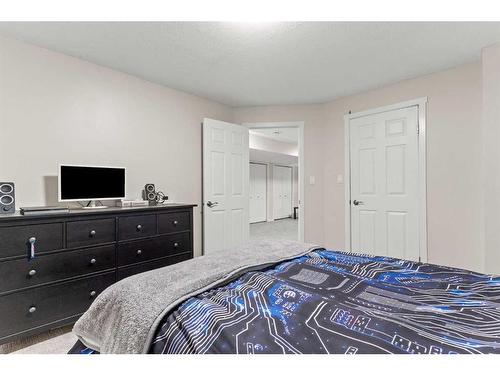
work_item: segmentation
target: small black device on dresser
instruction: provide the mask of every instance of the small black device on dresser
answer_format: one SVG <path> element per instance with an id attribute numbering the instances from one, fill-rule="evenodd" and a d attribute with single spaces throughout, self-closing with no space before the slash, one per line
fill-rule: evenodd
<path id="1" fill-rule="evenodd" d="M 15 213 L 15 186 L 13 182 L 0 182 L 0 214 L 8 214 Z"/>
<path id="2" fill-rule="evenodd" d="M 68 207 L 56 206 L 38 206 L 36 207 L 21 207 L 20 209 L 20 213 L 27 216 L 30 215 L 50 214 L 65 213 L 69 213 L 69 210 L 70 211 Z"/>
<path id="3" fill-rule="evenodd" d="M 154 184 L 150 183 L 147 183 L 143 191 L 143 199 L 148 201 L 149 205 L 152 206 L 163 203 L 168 200 L 168 196 L 167 196 L 161 191 L 156 191 L 156 188 Z"/>
<path id="4" fill-rule="evenodd" d="M 112 208 L 91 210 L 76 210 L 65 213 L 24 216 L 18 213 L 0 216 L 0 344 L 72 323 L 87 309 L 98 294 L 115 282 L 131 275 L 180 262 L 193 257 L 193 205 L 172 204 L 149 207 Z"/>
<path id="5" fill-rule="evenodd" d="M 143 192 L 143 199 L 148 201 L 149 203 L 149 205 L 155 205 L 157 204 L 156 200 L 156 196 L 155 185 L 150 183 L 146 184 L 144 189 Z"/>

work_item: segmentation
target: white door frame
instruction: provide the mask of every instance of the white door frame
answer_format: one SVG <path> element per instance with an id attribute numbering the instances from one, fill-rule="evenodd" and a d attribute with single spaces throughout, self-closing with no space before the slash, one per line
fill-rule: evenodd
<path id="1" fill-rule="evenodd" d="M 350 163 L 350 120 L 357 118 L 384 112 L 417 106 L 418 110 L 418 173 L 419 187 L 418 191 L 419 207 L 419 257 L 422 262 L 427 262 L 428 257 L 427 226 L 427 209 L 426 198 L 427 194 L 426 173 L 426 117 L 427 97 L 424 97 L 416 99 L 354 113 L 344 115 L 345 153 L 345 251 L 351 251 L 351 207 L 350 202 L 351 198 Z"/>
<path id="2" fill-rule="evenodd" d="M 304 190 L 305 186 L 304 171 L 304 121 L 296 121 L 292 122 L 267 122 L 245 123 L 241 124 L 251 129 L 281 128 L 297 128 L 299 133 L 298 140 L 299 155 L 298 156 L 298 188 L 299 210 L 298 227 L 299 231 L 298 236 L 298 241 L 304 242 L 304 217 L 305 207 Z"/>

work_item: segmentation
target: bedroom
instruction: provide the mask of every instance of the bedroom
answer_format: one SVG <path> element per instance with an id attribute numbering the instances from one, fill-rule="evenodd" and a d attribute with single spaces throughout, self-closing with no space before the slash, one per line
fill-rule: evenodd
<path id="1" fill-rule="evenodd" d="M 495 194 L 499 180 L 500 22 L 221 22 L 11 22 L 0 22 L 0 178 L 2 193 L 0 224 L 0 352 L 5 353 L 252 353 L 498 353 L 500 349 L 500 279 L 499 200 Z M 265 199 L 253 223 L 293 225 L 293 236 L 269 236 L 267 228 L 251 242 L 251 201 L 251 162 L 265 166 Z M 329 321 L 333 327 L 319 326 L 314 348 L 306 342 L 311 334 L 298 328 L 312 315 Z M 267 151 L 248 139 L 260 131 L 260 137 L 293 151 Z M 241 317 L 238 324 L 215 319 L 221 311 Z M 196 325 L 201 322 L 223 332 L 212 337 Z M 281 136 L 293 128 L 293 143 L 268 138 Z M 261 286 L 266 293 L 261 302 L 250 297 Z M 247 307 L 260 311 L 259 319 L 243 314 Z M 266 333 L 262 325 L 272 319 L 275 329 Z M 470 327 L 448 310 L 474 321 Z M 138 313 L 137 299 L 148 300 Z M 449 325 L 453 339 L 442 338 Z M 348 332 L 348 339 L 327 341 Z M 277 213 L 277 201 L 287 198 Z M 182 314 L 193 320 L 177 321 Z M 369 343 L 356 344 L 370 335 Z"/>

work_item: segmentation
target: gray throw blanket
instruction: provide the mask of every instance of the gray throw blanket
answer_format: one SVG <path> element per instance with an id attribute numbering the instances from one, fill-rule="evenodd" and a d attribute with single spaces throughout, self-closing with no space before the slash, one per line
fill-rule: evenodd
<path id="1" fill-rule="evenodd" d="M 84 315 L 76 322 L 73 331 L 83 344 L 102 353 L 147 353 L 150 343 L 161 320 L 170 310 L 186 299 L 228 281 L 250 270 L 260 269 L 272 264 L 306 254 L 317 247 L 313 245 L 284 240 L 251 241 L 239 247 L 196 258 L 170 266 L 135 275 L 122 280 L 111 286 L 101 293 Z"/>

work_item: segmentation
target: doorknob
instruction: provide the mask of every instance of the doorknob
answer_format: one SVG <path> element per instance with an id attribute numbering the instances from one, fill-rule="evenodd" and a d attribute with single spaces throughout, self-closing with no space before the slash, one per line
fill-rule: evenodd
<path id="1" fill-rule="evenodd" d="M 364 205 L 364 202 L 362 201 L 354 200 L 353 203 L 355 206 L 362 205 Z"/>
<path id="2" fill-rule="evenodd" d="M 214 202 L 208 201 L 207 204 L 208 207 L 211 208 L 218 205 L 218 202 Z"/>

